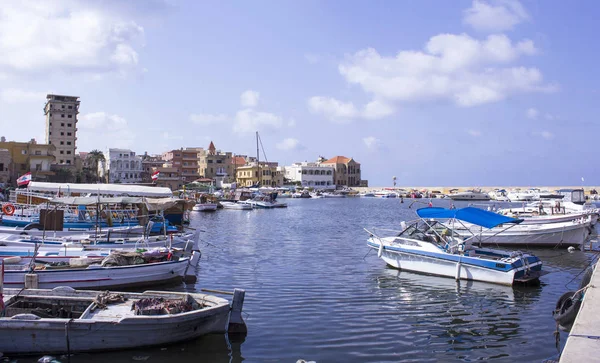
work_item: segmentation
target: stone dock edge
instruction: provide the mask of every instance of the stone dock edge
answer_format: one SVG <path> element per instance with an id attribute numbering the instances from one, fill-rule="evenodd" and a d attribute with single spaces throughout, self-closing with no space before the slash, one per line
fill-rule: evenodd
<path id="1" fill-rule="evenodd" d="M 596 265 L 590 281 L 590 286 L 585 292 L 583 300 L 580 309 L 573 325 L 562 353 L 559 362 L 564 363 L 600 362 L 600 303 L 600 271 Z"/>

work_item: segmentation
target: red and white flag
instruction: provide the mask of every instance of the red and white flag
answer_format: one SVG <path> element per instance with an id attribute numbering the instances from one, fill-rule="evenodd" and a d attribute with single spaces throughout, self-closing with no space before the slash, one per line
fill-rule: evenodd
<path id="1" fill-rule="evenodd" d="M 21 176 L 17 179 L 17 182 L 18 186 L 28 185 L 29 183 L 30 181 L 31 183 L 32 177 L 31 172 L 27 172 L 27 173 Z"/>
<path id="2" fill-rule="evenodd" d="M 151 177 L 153 181 L 155 181 L 159 178 L 160 172 L 161 171 L 155 171 L 152 175 Z"/>

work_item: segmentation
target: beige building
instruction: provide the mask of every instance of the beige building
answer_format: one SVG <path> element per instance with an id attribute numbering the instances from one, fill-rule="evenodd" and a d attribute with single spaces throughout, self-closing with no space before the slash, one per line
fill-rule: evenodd
<path id="1" fill-rule="evenodd" d="M 9 166 L 11 163 L 11 155 L 9 150 L 7 149 L 0 149 L 0 184 L 8 183 L 10 178 Z"/>
<path id="2" fill-rule="evenodd" d="M 232 152 L 223 152 L 216 149 L 214 143 L 211 141 L 207 150 L 203 150 L 199 152 L 198 167 L 198 174 L 204 178 L 209 178 L 213 180 L 218 184 L 229 181 L 233 179 L 235 166 L 233 161 Z"/>
<path id="3" fill-rule="evenodd" d="M 7 142 L 3 136 L 0 140 L 0 149 L 7 149 L 10 156 L 10 161 L 7 165 L 3 165 L 3 169 L 8 169 L 8 182 L 13 185 L 16 185 L 16 178 L 30 171 L 32 175 L 32 180 L 37 181 L 46 181 L 55 174 L 51 169 L 51 166 L 55 160 L 54 154 L 56 151 L 55 145 L 43 144 L 38 144 L 34 138 L 28 142 L 17 142 L 13 141 Z"/>
<path id="4" fill-rule="evenodd" d="M 184 184 L 186 183 L 181 176 L 178 168 L 174 166 L 170 163 L 166 163 L 162 166 L 156 167 L 151 167 L 151 173 L 159 171 L 158 179 L 154 183 L 159 187 L 167 187 L 174 191 L 181 189 Z"/>
<path id="5" fill-rule="evenodd" d="M 332 166 L 334 169 L 334 183 L 338 186 L 356 187 L 361 185 L 361 175 L 360 164 L 353 159 L 342 156 L 337 156 L 321 163 L 322 166 Z"/>
<path id="6" fill-rule="evenodd" d="M 46 143 L 56 146 L 56 158 L 55 163 L 61 165 L 67 165 L 65 166 L 75 165 L 77 121 L 79 110 L 78 112 L 80 102 L 78 96 L 68 96 L 48 94 L 44 111 L 46 118 Z"/>
<path id="7" fill-rule="evenodd" d="M 200 176 L 198 170 L 199 154 L 204 150 L 201 148 L 182 148 L 178 150 L 173 150 L 163 153 L 162 156 L 163 160 L 171 163 L 173 167 L 177 169 L 184 181 L 190 182 L 196 180 Z"/>
<path id="8" fill-rule="evenodd" d="M 248 187 L 258 185 L 266 187 L 278 187 L 283 186 L 284 171 L 276 166 L 272 166 L 260 164 L 260 169 L 255 162 L 251 164 L 237 167 L 236 182 L 239 187 Z"/>

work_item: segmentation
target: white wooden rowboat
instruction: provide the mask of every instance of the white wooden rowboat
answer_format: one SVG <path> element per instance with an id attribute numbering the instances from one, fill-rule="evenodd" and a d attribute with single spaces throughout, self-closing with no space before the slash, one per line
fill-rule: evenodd
<path id="1" fill-rule="evenodd" d="M 67 287 L 60 287 L 52 290 L 32 289 L 25 290 L 5 289 L 3 301 L 6 307 L 6 317 L 0 318 L 0 351 L 6 354 L 32 354 L 65 353 L 133 348 L 145 346 L 161 345 L 196 338 L 209 333 L 224 333 L 234 320 L 246 326 L 240 316 L 245 292 L 236 288 L 231 308 L 228 300 L 214 296 L 200 293 L 169 292 L 147 291 L 143 293 L 111 293 L 107 295 L 97 291 L 77 291 Z"/>
<path id="2" fill-rule="evenodd" d="M 61 268 L 30 271 L 28 266 L 18 265 L 6 265 L 4 275 L 4 285 L 9 288 L 25 288 L 27 279 L 27 287 L 47 289 L 62 286 L 68 286 L 79 289 L 94 288 L 115 288 L 138 287 L 178 281 L 187 275 L 189 271 L 192 276 L 195 272 L 195 268 L 200 258 L 200 251 L 194 251 L 191 256 L 169 261 L 121 266 L 103 267 L 95 264 L 78 268 Z"/>

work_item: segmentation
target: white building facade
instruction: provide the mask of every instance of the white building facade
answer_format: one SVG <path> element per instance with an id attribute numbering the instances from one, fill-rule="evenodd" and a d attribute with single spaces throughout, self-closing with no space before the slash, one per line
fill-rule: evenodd
<path id="1" fill-rule="evenodd" d="M 142 182 L 142 174 L 144 171 L 142 161 L 142 157 L 137 155 L 132 151 L 128 149 L 124 149 L 110 148 L 105 154 L 105 163 L 99 163 L 99 173 L 102 178 L 110 183 L 138 183 Z"/>
<path id="2" fill-rule="evenodd" d="M 334 168 L 330 166 L 325 166 L 315 162 L 304 162 L 300 163 L 295 163 L 290 166 L 285 166 L 285 178 L 291 181 L 300 183 L 302 187 L 311 187 L 317 189 L 335 189 L 334 178 Z"/>

